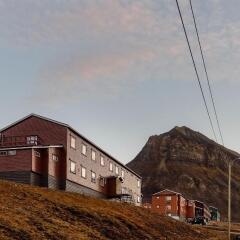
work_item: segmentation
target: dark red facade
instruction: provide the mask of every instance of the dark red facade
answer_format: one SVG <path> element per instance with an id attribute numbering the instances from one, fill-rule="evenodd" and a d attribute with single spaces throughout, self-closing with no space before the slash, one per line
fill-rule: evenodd
<path id="1" fill-rule="evenodd" d="M 130 194 L 130 191 L 136 203 L 140 203 L 139 199 L 141 195 L 140 177 L 131 170 L 112 157 L 85 138 L 80 135 L 76 131 L 66 124 L 32 114 L 17 122 L 10 125 L 0 131 L 0 178 L 11 180 L 59 189 L 63 189 L 101 197 L 107 196 L 107 188 L 112 195 L 120 194 L 124 186 Z M 93 149 L 97 158 L 93 162 L 90 156 Z M 74 136 L 76 147 L 72 149 L 70 141 Z M 122 174 L 124 171 L 124 180 L 122 184 L 117 176 Z M 75 162 L 75 172 L 71 172 L 71 162 Z M 82 155 L 82 145 L 86 146 L 87 152 Z M 104 158 L 104 167 L 99 164 L 100 158 Z M 82 168 L 85 168 L 86 176 L 82 177 Z M 111 164 L 111 170 L 107 164 Z M 93 175 L 96 179 L 93 181 Z"/>

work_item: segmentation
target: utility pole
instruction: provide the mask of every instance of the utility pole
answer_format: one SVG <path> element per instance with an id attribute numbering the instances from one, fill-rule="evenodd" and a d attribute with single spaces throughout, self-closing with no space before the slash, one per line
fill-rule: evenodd
<path id="1" fill-rule="evenodd" d="M 231 177 L 232 167 L 235 162 L 239 160 L 240 160 L 240 158 L 235 158 L 237 159 L 231 160 L 229 161 L 228 166 L 228 240 L 231 240 Z"/>
<path id="2" fill-rule="evenodd" d="M 228 240 L 231 240 L 231 172 L 232 164 L 230 160 L 229 162 L 229 168 L 228 166 L 229 170 L 228 183 Z"/>

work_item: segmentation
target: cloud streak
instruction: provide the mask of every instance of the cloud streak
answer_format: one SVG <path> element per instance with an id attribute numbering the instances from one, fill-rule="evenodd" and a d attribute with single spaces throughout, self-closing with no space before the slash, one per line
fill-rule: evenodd
<path id="1" fill-rule="evenodd" d="M 161 1 L 147 0 L 138 1 L 134 0 L 67 0 L 43 0 L 39 1 L 29 0 L 0 0 L 0 29 L 1 33 L 0 40 L 3 44 L 13 48 L 40 49 L 46 60 L 39 68 L 39 72 L 37 77 L 40 87 L 38 87 L 39 95 L 44 91 L 46 100 L 52 96 L 51 87 L 56 88 L 55 94 L 60 97 L 67 92 L 72 95 L 79 96 L 77 89 L 87 92 L 93 92 L 101 90 L 101 92 L 121 91 L 124 87 L 137 85 L 144 81 L 155 80 L 168 81 L 173 80 L 184 81 L 188 79 L 192 81 L 194 77 L 191 63 L 176 8 L 172 1 L 165 0 Z M 239 61 L 240 18 L 235 8 L 230 8 L 231 5 L 222 0 L 214 1 L 193 1 L 196 11 L 196 16 L 199 23 L 199 28 L 211 78 L 214 82 L 223 81 L 235 82 L 240 73 L 233 63 Z M 189 7 L 188 1 L 182 0 L 180 2 L 184 17 L 195 54 L 199 54 Z M 240 5 L 237 1 L 231 0 L 232 4 Z"/>

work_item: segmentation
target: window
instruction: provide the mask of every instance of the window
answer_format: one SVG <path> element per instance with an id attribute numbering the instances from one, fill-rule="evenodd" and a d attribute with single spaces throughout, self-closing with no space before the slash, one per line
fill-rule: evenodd
<path id="1" fill-rule="evenodd" d="M 52 154 L 52 160 L 56 162 L 58 161 L 58 156 L 54 154 Z"/>
<path id="2" fill-rule="evenodd" d="M 82 166 L 81 167 L 81 177 L 86 178 L 86 168 Z"/>
<path id="3" fill-rule="evenodd" d="M 76 174 L 76 163 L 71 160 L 70 161 L 70 172 Z"/>
<path id="4" fill-rule="evenodd" d="M 115 172 L 118 176 L 119 173 L 119 169 L 118 166 L 116 166 Z"/>
<path id="5" fill-rule="evenodd" d="M 91 154 L 91 158 L 94 162 L 96 159 L 96 152 L 93 150 L 92 150 Z"/>
<path id="6" fill-rule="evenodd" d="M 100 176 L 99 182 L 100 186 L 104 187 L 106 183 L 106 179 L 104 177 Z"/>
<path id="7" fill-rule="evenodd" d="M 0 156 L 7 156 L 7 151 L 0 151 Z"/>
<path id="8" fill-rule="evenodd" d="M 109 164 L 109 169 L 112 173 L 113 169 L 113 165 L 111 161 Z"/>
<path id="9" fill-rule="evenodd" d="M 140 203 L 140 198 L 141 197 L 137 196 L 137 203 Z"/>
<path id="10" fill-rule="evenodd" d="M 27 144 L 30 145 L 37 145 L 38 143 L 38 137 L 36 136 L 28 136 L 27 139 Z"/>
<path id="11" fill-rule="evenodd" d="M 91 174 L 91 182 L 96 183 L 96 173 L 92 171 Z"/>
<path id="12" fill-rule="evenodd" d="M 82 144 L 82 154 L 86 155 L 87 153 L 87 146 L 84 144 Z"/>
<path id="13" fill-rule="evenodd" d="M 104 166 L 105 165 L 104 161 L 104 157 L 102 155 L 100 158 L 100 162 L 101 166 Z"/>
<path id="14" fill-rule="evenodd" d="M 124 170 L 121 170 L 121 177 L 124 178 Z"/>
<path id="15" fill-rule="evenodd" d="M 166 196 L 166 201 L 171 201 L 171 196 Z"/>
<path id="16" fill-rule="evenodd" d="M 161 206 L 157 205 L 157 209 L 158 208 Z"/>
<path id="17" fill-rule="evenodd" d="M 167 210 L 171 210 L 171 205 L 167 205 L 166 208 Z"/>
<path id="18" fill-rule="evenodd" d="M 140 181 L 141 180 L 137 179 L 137 187 L 140 188 Z"/>
<path id="19" fill-rule="evenodd" d="M 35 157 L 40 158 L 41 155 L 39 154 L 41 153 L 35 150 L 34 153 Z"/>
<path id="20" fill-rule="evenodd" d="M 76 149 L 76 138 L 72 136 L 71 135 L 70 142 L 70 147 L 74 149 Z"/>
<path id="21" fill-rule="evenodd" d="M 9 156 L 13 156 L 16 155 L 16 150 L 9 150 L 8 153 Z"/>

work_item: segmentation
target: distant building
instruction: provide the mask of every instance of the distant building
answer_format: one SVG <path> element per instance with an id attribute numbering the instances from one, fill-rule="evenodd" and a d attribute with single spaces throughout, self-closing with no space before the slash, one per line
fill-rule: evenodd
<path id="1" fill-rule="evenodd" d="M 206 220 L 207 221 L 211 220 L 211 216 L 209 208 L 206 204 L 200 201 L 196 200 L 187 200 L 187 220 L 190 221 L 194 219 L 195 218 L 202 218 Z"/>
<path id="2" fill-rule="evenodd" d="M 130 202 L 141 206 L 141 177 L 129 168 L 92 142 L 68 125 L 34 114 L 32 114 L 0 130 L 0 178 L 33 185 L 49 187 L 50 188 L 76 192 L 101 198 L 112 198 Z"/>
<path id="3" fill-rule="evenodd" d="M 169 216 L 173 218 L 178 220 L 191 222 L 195 219 L 197 218 L 201 218 L 207 221 L 211 220 L 211 215 L 209 207 L 204 203 L 200 201 L 196 200 L 190 200 L 183 197 L 182 194 L 168 189 L 165 189 L 152 195 L 152 202 L 151 207 L 152 211 L 158 213 L 163 216 Z M 211 210 L 212 212 L 212 216 L 219 219 L 218 214 L 216 209 L 212 208 Z M 145 207 L 147 208 L 147 204 Z"/>
<path id="4" fill-rule="evenodd" d="M 195 217 L 198 218 L 198 217 L 202 217 L 208 221 L 211 220 L 211 216 L 209 208 L 205 203 L 197 200 L 193 200 L 195 201 Z"/>
<path id="5" fill-rule="evenodd" d="M 152 211 L 164 216 L 169 216 L 175 219 L 180 220 L 186 220 L 186 199 L 183 197 L 181 193 L 176 192 L 166 189 L 164 190 L 156 193 L 152 195 Z"/>
<path id="6" fill-rule="evenodd" d="M 209 208 L 211 216 L 211 220 L 214 221 L 220 221 L 220 213 L 218 209 L 216 207 L 210 206 Z"/>

